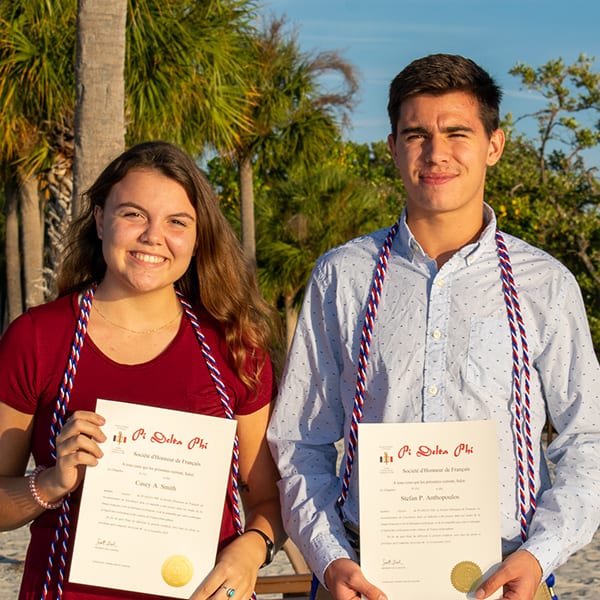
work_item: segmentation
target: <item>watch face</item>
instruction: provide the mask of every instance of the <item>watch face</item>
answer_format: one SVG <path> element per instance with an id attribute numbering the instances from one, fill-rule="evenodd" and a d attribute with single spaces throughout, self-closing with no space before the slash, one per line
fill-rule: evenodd
<path id="1" fill-rule="evenodd" d="M 267 542 L 267 551 L 265 565 L 267 565 L 271 563 L 274 557 L 274 547 L 273 543 L 268 537 L 265 541 Z"/>

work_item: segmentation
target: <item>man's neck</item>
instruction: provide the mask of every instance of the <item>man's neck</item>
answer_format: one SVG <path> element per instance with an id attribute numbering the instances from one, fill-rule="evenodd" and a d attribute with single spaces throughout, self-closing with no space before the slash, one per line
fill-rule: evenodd
<path id="1" fill-rule="evenodd" d="M 412 233 L 425 253 L 436 261 L 439 269 L 444 264 L 458 251 L 465 246 L 476 241 L 480 236 L 485 226 L 482 209 L 477 216 L 466 217 L 462 214 L 447 213 L 431 216 L 417 217 L 413 219 L 407 210 L 407 223 Z"/>

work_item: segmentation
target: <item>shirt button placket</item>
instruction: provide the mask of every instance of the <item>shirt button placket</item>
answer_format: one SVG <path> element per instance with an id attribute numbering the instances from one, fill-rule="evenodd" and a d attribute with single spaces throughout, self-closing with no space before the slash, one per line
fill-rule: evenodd
<path id="1" fill-rule="evenodd" d="M 427 329 L 423 386 L 423 421 L 428 422 L 436 422 L 443 421 L 445 416 L 443 386 L 445 378 L 446 356 L 446 331 L 449 309 L 449 285 L 447 279 L 438 275 L 433 278 L 430 294 L 427 324 Z"/>

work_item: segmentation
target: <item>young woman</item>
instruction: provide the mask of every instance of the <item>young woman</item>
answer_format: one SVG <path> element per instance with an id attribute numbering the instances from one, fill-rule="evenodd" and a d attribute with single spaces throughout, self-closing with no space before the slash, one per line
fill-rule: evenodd
<path id="1" fill-rule="evenodd" d="M 234 233 L 221 212 L 209 184 L 189 156 L 167 142 L 148 142 L 131 148 L 107 166 L 87 194 L 88 205 L 72 225 L 59 277 L 59 299 L 29 310 L 11 324 L 0 341 L 0 530 L 14 529 L 34 520 L 19 599 L 58 598 L 69 600 L 148 598 L 159 597 L 68 583 L 70 551 L 84 472 L 102 460 L 103 417 L 94 411 L 97 397 L 223 417 L 235 416 L 239 446 L 239 483 L 245 518 L 245 534 L 236 523 L 236 486 L 230 485 L 222 521 L 216 566 L 193 594 L 192 599 L 245 600 L 251 596 L 258 570 L 283 540 L 275 468 L 264 438 L 274 387 L 269 350 L 274 342 L 269 309 L 259 295 L 254 277 Z M 24 477 L 30 453 L 38 465 L 33 474 Z M 206 362 L 214 360 L 219 370 L 216 382 Z M 218 393 L 217 386 L 223 385 L 228 400 Z M 63 523 L 70 523 L 68 536 Z"/>

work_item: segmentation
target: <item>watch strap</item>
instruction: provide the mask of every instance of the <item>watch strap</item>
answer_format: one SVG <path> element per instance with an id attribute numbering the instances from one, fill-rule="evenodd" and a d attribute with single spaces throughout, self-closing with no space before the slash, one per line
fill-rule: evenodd
<path id="1" fill-rule="evenodd" d="M 245 533 L 254 532 L 258 534 L 262 537 L 265 542 L 266 546 L 266 555 L 264 563 L 261 566 L 261 568 L 268 565 L 272 562 L 275 553 L 274 542 L 262 531 L 255 528 L 245 529 Z"/>

